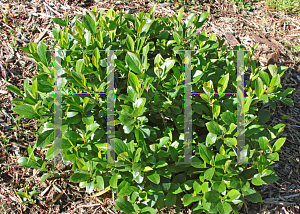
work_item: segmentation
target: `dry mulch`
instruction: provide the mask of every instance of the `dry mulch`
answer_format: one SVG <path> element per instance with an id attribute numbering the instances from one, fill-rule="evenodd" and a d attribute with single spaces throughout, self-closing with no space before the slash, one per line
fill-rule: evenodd
<path id="1" fill-rule="evenodd" d="M 99 198 L 91 197 L 84 190 L 73 184 L 63 177 L 46 181 L 40 185 L 41 175 L 37 170 L 20 167 L 17 162 L 19 157 L 28 155 L 27 150 L 28 145 L 33 146 L 36 140 L 37 123 L 24 119 L 16 121 L 17 116 L 12 110 L 12 98 L 19 97 L 5 87 L 6 83 L 15 85 L 22 89 L 25 78 L 32 78 L 36 73 L 35 63 L 18 47 L 24 47 L 31 41 L 37 43 L 44 39 L 48 45 L 52 44 L 51 40 L 52 28 L 57 26 L 50 17 L 57 17 L 64 18 L 66 13 L 72 18 L 78 14 L 85 14 L 85 10 L 96 7 L 98 11 L 112 9 L 119 11 L 124 9 L 126 13 L 137 14 L 141 11 L 148 12 L 154 3 L 146 1 L 75 1 L 67 0 L 30 1 L 2 0 L 0 4 L 1 13 L 0 18 L 0 102 L 1 108 L 0 125 L 0 213 L 119 213 L 113 209 L 113 201 L 110 193 Z M 255 58 L 264 66 L 275 63 L 289 67 L 282 79 L 283 90 L 291 87 L 296 89 L 291 97 L 294 101 L 294 106 L 289 106 L 278 101 L 276 111 L 272 111 L 269 106 L 263 107 L 271 112 L 271 119 L 268 123 L 273 126 L 279 123 L 287 124 L 281 137 L 287 137 L 287 141 L 283 146 L 279 161 L 274 164 L 274 168 L 280 178 L 276 183 L 256 187 L 262 195 L 263 203 L 253 204 L 247 200 L 240 213 L 300 213 L 300 174 L 299 170 L 300 162 L 300 118 L 299 114 L 300 102 L 300 51 L 296 52 L 294 48 L 300 44 L 300 16 L 267 11 L 262 2 L 255 3 L 253 11 L 240 11 L 229 1 L 217 1 L 212 4 L 198 2 L 194 5 L 185 5 L 185 14 L 207 12 L 211 13 L 208 20 L 199 32 L 205 31 L 209 34 L 216 33 L 220 37 L 226 39 L 231 48 L 238 43 L 248 47 L 260 42 Z M 156 10 L 155 16 L 169 16 L 175 14 L 180 8 L 174 3 L 159 3 Z M 35 204 L 28 204 L 22 205 L 23 200 L 15 192 L 25 191 L 26 186 L 30 191 L 35 188 L 39 193 Z M 68 170 L 68 166 L 61 166 L 56 169 L 61 172 Z M 158 213 L 175 213 L 172 209 L 164 209 Z M 45 152 L 41 150 L 37 150 L 35 155 L 44 156 Z M 189 213 L 187 208 L 180 213 Z"/>

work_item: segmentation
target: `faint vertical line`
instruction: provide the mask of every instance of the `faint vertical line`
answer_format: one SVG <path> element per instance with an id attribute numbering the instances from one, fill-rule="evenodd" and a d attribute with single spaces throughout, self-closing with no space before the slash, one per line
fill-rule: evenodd
<path id="1" fill-rule="evenodd" d="M 188 51 L 185 51 L 185 96 L 184 119 L 184 139 L 185 143 L 184 154 L 184 164 L 188 164 L 192 156 L 192 118 L 191 97 L 191 50 L 186 50 Z"/>
<path id="2" fill-rule="evenodd" d="M 108 64 L 107 73 L 107 160 L 109 164 L 111 164 L 115 163 L 115 150 L 114 152 L 115 144 L 115 136 L 114 115 L 114 50 L 109 50 L 108 61 L 107 59 Z"/>
<path id="3" fill-rule="evenodd" d="M 201 162 L 192 162 L 192 112 L 191 101 L 192 103 L 191 97 L 192 93 L 190 92 L 192 91 L 191 86 L 191 50 L 175 50 L 178 51 L 185 51 L 185 58 L 184 56 L 185 64 L 185 85 L 184 90 L 185 88 L 184 118 L 184 141 L 185 145 L 184 146 L 184 161 L 182 162 L 175 162 L 175 164 L 201 164 Z"/>
<path id="4" fill-rule="evenodd" d="M 237 124 L 237 150 L 238 162 L 241 163 L 245 162 L 245 158 L 247 154 L 247 151 L 245 151 L 245 133 L 244 112 L 244 51 L 238 49 L 237 54 L 237 66 L 238 70 L 237 77 Z"/>
<path id="5" fill-rule="evenodd" d="M 55 157 L 54 161 L 55 165 L 57 161 L 61 160 L 62 140 L 62 117 L 61 98 L 62 100 L 61 94 L 61 90 L 62 80 L 61 76 L 63 72 L 61 64 L 62 52 L 57 47 L 55 50 L 55 91 L 54 112 L 54 142 L 53 144 L 55 149 L 54 150 L 54 157 Z"/>

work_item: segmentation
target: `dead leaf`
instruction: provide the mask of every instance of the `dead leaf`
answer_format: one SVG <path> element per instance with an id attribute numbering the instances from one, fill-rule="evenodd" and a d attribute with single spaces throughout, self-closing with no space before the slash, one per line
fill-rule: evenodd
<path id="1" fill-rule="evenodd" d="M 97 193 L 90 197 L 97 197 L 102 195 L 110 190 L 110 186 L 108 186 L 108 187 L 98 193 Z"/>
<path id="2" fill-rule="evenodd" d="M 274 51 L 276 52 L 272 54 L 268 60 L 267 65 L 273 64 L 273 65 L 278 62 L 280 56 L 280 52 L 277 50 Z"/>

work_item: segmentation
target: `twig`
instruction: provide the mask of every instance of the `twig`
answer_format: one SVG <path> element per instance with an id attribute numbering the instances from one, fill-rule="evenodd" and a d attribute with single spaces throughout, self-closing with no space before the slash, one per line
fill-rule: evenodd
<path id="1" fill-rule="evenodd" d="M 43 18 L 39 16 L 43 16 L 49 18 L 56 18 L 54 16 L 50 16 L 42 13 L 30 13 L 31 15 L 36 16 L 40 18 Z"/>
<path id="2" fill-rule="evenodd" d="M 103 204 L 101 203 L 97 203 L 99 204 L 95 204 L 85 205 L 77 206 L 77 208 L 91 207 L 100 206 Z"/>
<path id="3" fill-rule="evenodd" d="M 54 13 L 60 16 L 62 15 L 60 13 L 56 11 L 52 8 L 45 2 L 42 3 L 47 7 Z"/>
<path id="4" fill-rule="evenodd" d="M 287 119 L 297 124 L 300 124 L 300 122 L 296 120 L 294 120 L 294 119 L 289 117 L 288 115 L 287 118 Z M 281 112 L 278 112 L 282 115 L 285 115 Z"/>
<path id="5" fill-rule="evenodd" d="M 295 197 L 299 197 L 300 195 L 300 193 L 292 195 L 284 196 L 283 197 L 287 199 Z"/>
<path id="6" fill-rule="evenodd" d="M 263 200 L 263 203 L 273 204 L 285 206 L 295 205 L 297 203 L 291 203 L 287 202 L 277 201 Z"/>

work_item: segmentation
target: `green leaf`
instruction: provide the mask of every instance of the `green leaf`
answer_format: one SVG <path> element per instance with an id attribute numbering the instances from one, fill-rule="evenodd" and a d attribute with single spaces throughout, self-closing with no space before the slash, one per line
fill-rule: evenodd
<path id="1" fill-rule="evenodd" d="M 183 202 L 184 206 L 187 206 L 191 204 L 192 202 L 193 195 L 191 194 L 185 194 L 183 197 Z"/>
<path id="2" fill-rule="evenodd" d="M 228 73 L 222 77 L 219 81 L 218 83 L 218 87 L 217 89 L 218 93 L 223 93 L 226 89 L 228 85 L 229 79 L 229 73 Z"/>
<path id="3" fill-rule="evenodd" d="M 125 198 L 121 198 L 115 201 L 117 207 L 115 208 L 118 210 L 122 210 L 124 213 L 129 214 L 133 214 L 131 213 L 135 212 L 134 208 L 130 202 L 128 202 Z"/>
<path id="4" fill-rule="evenodd" d="M 260 148 L 264 151 L 263 152 L 271 151 L 272 150 L 270 145 L 269 142 L 268 138 L 264 136 L 261 136 L 259 139 L 259 144 Z"/>
<path id="5" fill-rule="evenodd" d="M 212 107 L 214 119 L 217 119 L 220 113 L 220 108 L 221 110 L 220 106 L 219 101 L 215 100 L 213 104 L 213 109 Z"/>
<path id="6" fill-rule="evenodd" d="M 38 85 L 37 81 L 39 80 L 35 79 L 32 84 L 32 93 L 35 99 L 39 98 L 38 97 Z"/>
<path id="7" fill-rule="evenodd" d="M 168 138 L 170 137 L 164 137 L 160 139 L 160 143 L 158 145 L 158 149 L 160 149 L 160 148 L 168 143 L 170 139 Z"/>
<path id="8" fill-rule="evenodd" d="M 214 190 L 211 191 L 207 192 L 206 192 L 204 196 L 207 201 L 210 202 L 214 203 L 219 201 L 220 199 L 219 200 L 219 195 L 220 195 L 218 191 Z"/>
<path id="9" fill-rule="evenodd" d="M 210 163 L 211 159 L 212 161 L 213 154 L 205 145 L 199 144 L 200 156 L 206 163 Z"/>
<path id="10" fill-rule="evenodd" d="M 218 203 L 217 208 L 220 214 L 230 214 L 232 209 L 231 205 L 225 201 L 222 201 Z"/>
<path id="11" fill-rule="evenodd" d="M 67 23 L 63 20 L 61 18 L 55 17 L 56 18 L 52 18 L 52 19 L 55 23 L 60 25 L 63 26 L 67 26 Z"/>
<path id="12" fill-rule="evenodd" d="M 138 163 L 134 163 L 132 166 L 132 170 L 135 172 L 140 172 L 144 170 L 144 168 L 142 164 Z"/>
<path id="13" fill-rule="evenodd" d="M 162 68 L 158 67 L 154 67 L 154 72 L 159 79 L 163 79 L 162 78 L 164 74 L 164 72 Z"/>
<path id="14" fill-rule="evenodd" d="M 141 116 L 139 115 L 142 110 L 143 109 L 146 102 L 146 98 L 140 98 L 136 100 L 133 105 L 134 109 L 134 110 L 131 115 L 134 117 Z"/>
<path id="15" fill-rule="evenodd" d="M 131 162 L 128 155 L 128 152 L 124 152 L 120 154 L 119 153 L 119 157 L 120 157 L 126 160 L 126 161 Z"/>
<path id="16" fill-rule="evenodd" d="M 137 74 L 141 74 L 143 70 L 142 71 L 142 66 L 140 60 L 135 53 L 129 52 L 128 52 L 126 56 L 125 60 L 131 70 Z"/>
<path id="17" fill-rule="evenodd" d="M 50 173 L 44 173 L 41 178 L 40 183 L 41 184 L 48 178 L 53 174 Z"/>
<path id="18" fill-rule="evenodd" d="M 263 125 L 269 120 L 271 115 L 270 112 L 271 111 L 265 110 L 261 110 L 258 112 L 258 116 L 259 118 L 258 123 L 261 125 Z"/>
<path id="19" fill-rule="evenodd" d="M 268 184 L 276 182 L 279 178 L 276 174 L 273 168 L 271 170 L 269 169 L 261 175 L 261 178 L 264 183 L 264 184 Z"/>
<path id="20" fill-rule="evenodd" d="M 18 95 L 22 97 L 24 97 L 23 93 L 20 89 L 13 85 L 6 85 L 7 89 L 11 90 L 12 91 Z"/>
<path id="21" fill-rule="evenodd" d="M 137 192 L 139 191 L 138 187 L 134 186 L 124 186 L 118 193 L 118 197 L 123 197 L 129 195 L 133 192 L 135 191 Z"/>
<path id="22" fill-rule="evenodd" d="M 94 182 L 93 181 L 88 183 L 87 182 L 86 189 L 86 193 L 89 194 L 93 192 L 94 188 Z"/>
<path id="23" fill-rule="evenodd" d="M 199 182 L 195 180 L 193 183 L 193 187 L 194 191 L 196 194 L 200 193 L 201 189 L 201 186 Z"/>
<path id="24" fill-rule="evenodd" d="M 280 77 L 278 73 L 277 75 L 273 76 L 273 77 L 271 81 L 270 85 L 267 91 L 267 93 L 272 93 L 277 85 L 280 84 Z"/>
<path id="25" fill-rule="evenodd" d="M 168 208 L 173 207 L 176 203 L 177 198 L 176 194 L 174 194 L 170 192 L 166 195 L 165 200 L 165 204 Z"/>
<path id="26" fill-rule="evenodd" d="M 127 34 L 126 43 L 127 47 L 130 51 L 134 52 L 134 42 L 132 38 L 129 34 Z"/>
<path id="27" fill-rule="evenodd" d="M 209 95 L 214 93 L 214 88 L 213 83 L 210 79 L 210 81 L 204 83 L 203 85 L 203 89 L 207 96 L 207 93 Z"/>
<path id="28" fill-rule="evenodd" d="M 119 118 L 120 121 L 126 126 L 130 126 L 135 123 L 135 121 L 131 115 L 121 114 Z"/>
<path id="29" fill-rule="evenodd" d="M 97 68 L 99 68 L 100 56 L 100 52 L 98 48 L 95 48 L 94 53 L 93 51 L 92 61 L 93 65 Z M 77 69 L 76 71 L 78 72 Z"/>
<path id="30" fill-rule="evenodd" d="M 226 145 L 230 147 L 235 146 L 237 145 L 237 141 L 236 138 L 224 138 L 224 141 Z"/>
<path id="31" fill-rule="evenodd" d="M 126 144 L 121 140 L 117 138 L 115 138 L 115 151 L 117 154 L 118 156 L 120 153 L 127 152 L 128 152 L 128 148 Z"/>
<path id="32" fill-rule="evenodd" d="M 223 133 L 218 123 L 214 121 L 209 121 L 211 122 L 206 123 L 206 126 L 209 132 L 215 134 L 220 135 L 224 134 Z"/>
<path id="33" fill-rule="evenodd" d="M 159 168 L 167 166 L 169 164 L 165 161 L 160 161 L 156 163 L 155 163 L 153 167 L 154 168 Z"/>
<path id="34" fill-rule="evenodd" d="M 201 13 L 200 17 L 199 15 L 198 18 L 195 22 L 196 23 L 194 23 L 197 28 L 201 27 L 205 22 L 207 19 L 209 15 L 209 13 L 207 12 L 203 12 L 205 13 Z"/>
<path id="35" fill-rule="evenodd" d="M 144 172 L 133 172 L 133 176 L 135 181 L 139 184 L 143 182 L 144 178 Z"/>
<path id="36" fill-rule="evenodd" d="M 43 41 L 41 41 L 37 47 L 37 53 L 39 56 L 41 61 L 44 65 L 48 66 L 47 55 L 49 55 L 49 53 L 47 53 L 47 48 L 48 50 L 46 43 L 45 45 Z"/>
<path id="37" fill-rule="evenodd" d="M 160 176 L 156 171 L 152 172 L 154 171 L 150 172 L 149 171 L 147 178 L 152 182 L 156 184 L 159 184 L 160 182 Z"/>
<path id="38" fill-rule="evenodd" d="M 185 7 L 181 7 L 179 11 L 177 16 L 177 20 L 178 24 L 181 24 L 182 15 L 184 8 Z"/>
<path id="39" fill-rule="evenodd" d="M 270 64 L 269 66 L 268 64 L 268 69 L 270 72 L 273 78 L 274 77 L 276 76 L 278 72 L 278 68 L 274 65 Z"/>
<path id="40" fill-rule="evenodd" d="M 173 33 L 173 37 L 177 44 L 180 45 L 181 43 L 181 38 L 179 34 L 175 31 Z"/>
<path id="41" fill-rule="evenodd" d="M 204 179 L 209 180 L 211 180 L 213 177 L 215 171 L 215 167 L 214 167 L 207 169 L 204 173 Z"/>
<path id="42" fill-rule="evenodd" d="M 59 148 L 55 147 L 56 146 L 51 146 L 47 151 L 46 155 L 46 159 L 48 159 L 49 160 L 54 158 L 56 153 L 57 155 L 59 152 Z"/>
<path id="43" fill-rule="evenodd" d="M 85 163 L 83 159 L 81 158 L 77 158 L 76 156 L 76 164 L 80 170 L 88 170 L 87 166 L 85 166 Z"/>
<path id="44" fill-rule="evenodd" d="M 37 144 L 36 142 L 37 147 L 43 147 L 47 146 L 47 145 L 52 143 L 54 140 L 54 129 L 50 129 L 52 130 L 48 130 L 44 132 L 39 135 L 38 134 Z"/>
<path id="45" fill-rule="evenodd" d="M 86 29 L 90 31 L 94 36 L 95 33 L 95 23 L 93 19 L 89 16 L 88 15 L 84 15 L 83 18 L 82 23 Z"/>
<path id="46" fill-rule="evenodd" d="M 131 133 L 131 132 L 134 128 L 135 126 L 134 125 L 130 125 L 128 126 L 124 125 L 123 128 L 125 134 L 127 134 Z"/>
<path id="47" fill-rule="evenodd" d="M 142 132 L 140 129 L 136 129 L 135 132 L 135 136 L 138 143 L 138 145 L 141 149 L 142 148 L 143 151 L 146 155 L 148 152 L 147 146 L 146 144 L 143 133 Z"/>
<path id="48" fill-rule="evenodd" d="M 175 64 L 175 60 L 173 60 L 167 59 L 163 64 L 161 67 L 163 70 L 163 75 L 162 80 L 164 80 L 166 78 L 167 74 L 168 73 L 170 69 L 172 69 Z"/>
<path id="49" fill-rule="evenodd" d="M 117 188 L 118 176 L 118 175 L 116 172 L 111 178 L 109 182 L 110 186 L 113 188 Z"/>
<path id="50" fill-rule="evenodd" d="M 78 85 L 84 88 L 86 88 L 86 80 L 83 74 L 81 73 L 76 72 L 72 72 L 71 74 L 72 76 L 76 81 Z"/>
<path id="51" fill-rule="evenodd" d="M 260 194 L 260 193 L 253 189 L 249 188 L 246 192 L 243 192 L 243 193 L 247 199 L 254 203 L 261 202 L 262 202 L 262 198 Z"/>
<path id="52" fill-rule="evenodd" d="M 78 183 L 88 181 L 90 180 L 90 174 L 86 173 L 85 173 L 77 172 L 79 173 L 74 173 L 70 178 L 70 182 Z"/>
<path id="53" fill-rule="evenodd" d="M 258 77 L 255 82 L 255 93 L 258 98 L 260 98 L 262 94 L 264 91 L 264 86 L 262 80 Z"/>
<path id="54" fill-rule="evenodd" d="M 224 112 L 220 115 L 223 121 L 228 125 L 232 124 L 230 123 L 236 124 L 236 119 L 235 115 L 231 112 L 227 112 L 229 111 L 225 112 Z"/>
<path id="55" fill-rule="evenodd" d="M 238 198 L 241 194 L 238 190 L 234 189 L 233 189 L 229 191 L 226 196 L 227 200 L 228 201 L 232 201 Z"/>
<path id="56" fill-rule="evenodd" d="M 102 190 L 104 189 L 104 180 L 102 176 L 96 176 L 94 183 L 94 187 L 97 189 Z"/>
<path id="57" fill-rule="evenodd" d="M 130 86 L 132 86 L 133 89 L 139 94 L 139 93 L 141 86 L 139 82 L 138 78 L 134 73 L 130 72 L 129 71 L 128 78 L 128 82 Z"/>
<path id="58" fill-rule="evenodd" d="M 93 124 L 94 122 L 94 116 L 92 115 L 90 116 L 86 116 L 82 117 L 82 120 L 84 124 L 89 125 Z"/>
<path id="59" fill-rule="evenodd" d="M 286 138 L 279 138 L 274 144 L 272 148 L 273 152 L 275 152 L 280 151 L 281 147 L 282 147 L 286 140 Z"/>
<path id="60" fill-rule="evenodd" d="M 44 163 L 40 158 L 36 157 L 32 159 L 30 159 L 26 157 L 22 157 L 18 159 L 18 163 L 21 167 L 22 166 L 29 168 L 32 168 L 41 169 L 41 167 Z"/>
<path id="61" fill-rule="evenodd" d="M 19 114 L 20 115 L 24 117 L 29 119 L 33 119 L 37 117 L 39 117 L 39 116 L 34 110 L 32 106 L 26 105 L 19 105 L 15 107 L 12 110 Z"/>
<path id="62" fill-rule="evenodd" d="M 270 82 L 270 79 L 268 73 L 265 72 L 261 70 L 259 72 L 259 76 L 262 80 L 265 85 L 268 86 L 269 86 Z"/>
<path id="63" fill-rule="evenodd" d="M 18 194 L 17 195 L 21 197 L 22 198 L 28 198 L 28 196 L 26 192 L 22 192 L 20 191 L 16 193 Z"/>

